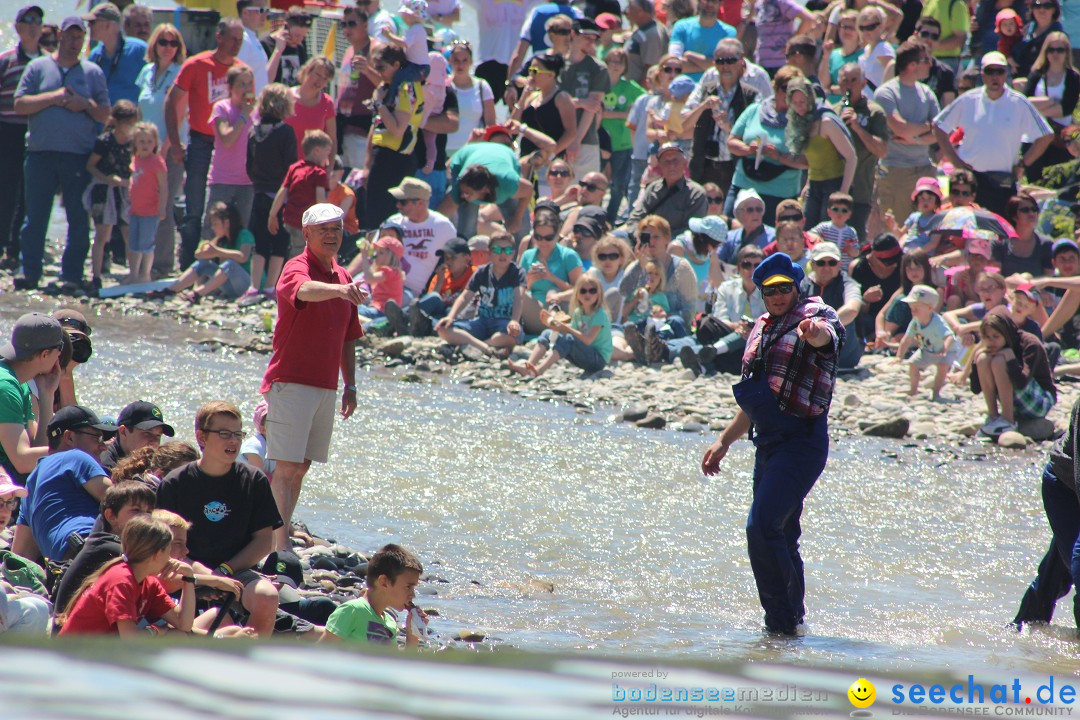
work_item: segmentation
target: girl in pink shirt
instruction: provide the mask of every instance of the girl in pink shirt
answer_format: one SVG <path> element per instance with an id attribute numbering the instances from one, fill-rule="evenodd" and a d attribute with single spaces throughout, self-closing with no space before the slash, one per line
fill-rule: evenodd
<path id="1" fill-rule="evenodd" d="M 246 169 L 247 153 L 247 139 L 253 124 L 253 112 L 255 104 L 254 77 L 250 68 L 245 65 L 234 65 L 226 75 L 230 97 L 218 101 L 211 110 L 210 123 L 214 130 L 214 149 L 207 180 L 209 189 L 203 228 L 203 239 L 212 238 L 210 226 L 210 208 L 219 202 L 236 205 L 245 227 L 249 220 L 254 194 L 253 186 Z"/>
<path id="2" fill-rule="evenodd" d="M 142 121 L 136 124 L 133 133 L 134 152 L 130 192 L 131 205 L 129 215 L 128 251 L 129 265 L 128 283 L 145 283 L 151 281 L 151 268 L 153 264 L 156 232 L 160 221 L 164 220 L 168 201 L 166 160 L 158 153 L 159 139 L 157 127 L 151 122 Z"/>
<path id="3" fill-rule="evenodd" d="M 390 235 L 384 234 L 373 243 L 374 258 L 369 261 L 368 254 L 369 250 L 366 244 L 362 246 L 359 258 L 359 268 L 371 288 L 371 299 L 370 304 L 359 306 L 358 311 L 362 324 L 384 316 L 386 303 L 390 300 L 402 305 L 405 274 L 401 267 L 404 250 L 401 241 Z"/>

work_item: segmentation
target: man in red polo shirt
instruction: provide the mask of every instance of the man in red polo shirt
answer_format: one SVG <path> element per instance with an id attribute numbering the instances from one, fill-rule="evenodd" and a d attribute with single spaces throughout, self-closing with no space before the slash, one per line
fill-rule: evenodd
<path id="1" fill-rule="evenodd" d="M 277 284 L 278 318 L 273 337 L 273 352 L 260 389 L 268 403 L 267 428 L 268 443 L 267 458 L 277 461 L 272 488 L 284 525 L 273 532 L 276 550 L 292 550 L 289 535 L 292 515 L 300 493 L 302 481 L 312 461 L 326 463 L 332 433 L 339 369 L 345 385 L 339 410 L 344 420 L 351 416 L 356 407 L 355 366 L 355 341 L 364 335 L 355 308 L 367 300 L 367 294 L 352 279 L 348 271 L 335 262 L 343 237 L 343 212 L 335 205 L 319 202 L 304 212 L 301 223 L 306 249 L 285 264 Z"/>

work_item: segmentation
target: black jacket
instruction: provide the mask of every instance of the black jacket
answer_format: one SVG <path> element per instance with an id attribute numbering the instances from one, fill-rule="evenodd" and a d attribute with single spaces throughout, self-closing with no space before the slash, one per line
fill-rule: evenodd
<path id="1" fill-rule="evenodd" d="M 1071 68 L 1066 68 L 1065 72 L 1063 96 L 1061 102 L 1064 117 L 1071 117 L 1080 99 L 1080 72 Z M 1043 79 L 1042 71 L 1033 70 L 1027 79 L 1027 83 L 1024 92 L 1025 96 L 1031 97 L 1036 95 L 1038 86 Z"/>
<path id="2" fill-rule="evenodd" d="M 690 178 L 701 178 L 704 169 L 706 156 L 706 143 L 714 136 L 715 122 L 711 112 L 702 112 L 698 119 L 694 130 L 690 164 Z M 736 89 L 731 101 L 727 108 L 730 122 L 733 124 L 747 107 L 757 102 L 760 98 L 758 92 L 744 83 L 740 82 Z M 717 95 L 717 86 L 704 95 L 705 97 Z"/>
<path id="3" fill-rule="evenodd" d="M 298 161 L 298 149 L 294 129 L 283 121 L 263 122 L 252 127 L 247 143 L 246 171 L 252 182 L 254 192 L 276 193 L 285 179 L 289 166 Z"/>

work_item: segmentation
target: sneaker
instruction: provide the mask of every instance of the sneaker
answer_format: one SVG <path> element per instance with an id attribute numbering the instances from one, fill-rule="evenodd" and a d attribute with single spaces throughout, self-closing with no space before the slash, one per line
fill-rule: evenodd
<path id="1" fill-rule="evenodd" d="M 384 312 L 392 333 L 401 336 L 409 335 L 409 323 L 400 305 L 396 301 L 388 300 L 385 305 Z"/>
<path id="2" fill-rule="evenodd" d="M 627 323 L 624 327 L 624 338 L 634 354 L 635 362 L 642 365 L 648 364 L 644 341 L 637 328 L 633 323 Z"/>
<path id="3" fill-rule="evenodd" d="M 703 369 L 697 353 L 689 346 L 684 346 L 679 350 L 678 359 L 684 368 L 692 371 L 696 377 L 703 375 Z"/>
<path id="4" fill-rule="evenodd" d="M 249 287 L 237 301 L 238 306 L 245 307 L 257 304 L 262 302 L 266 299 L 261 291 Z"/>
<path id="5" fill-rule="evenodd" d="M 992 418 L 988 418 L 987 422 L 980 428 L 980 433 L 991 437 L 995 437 L 1006 431 L 1015 429 L 1014 425 L 998 415 Z"/>
<path id="6" fill-rule="evenodd" d="M 433 327 L 431 321 L 421 310 L 419 303 L 414 303 L 410 308 L 408 315 L 409 334 L 414 337 L 424 337 L 433 334 Z"/>
<path id="7" fill-rule="evenodd" d="M 705 345 L 698 353 L 698 360 L 705 369 L 707 371 L 714 368 L 714 364 L 718 353 L 716 348 L 711 345 Z"/>
<path id="8" fill-rule="evenodd" d="M 659 338 L 655 327 L 651 325 L 647 327 L 645 335 L 645 347 L 648 364 L 665 364 L 668 360 L 668 350 L 664 341 Z"/>
<path id="9" fill-rule="evenodd" d="M 276 287 L 270 287 L 272 288 L 265 289 L 261 291 L 264 297 L 269 300 L 276 302 L 277 298 Z"/>
<path id="10" fill-rule="evenodd" d="M 39 279 L 32 279 L 22 275 L 14 277 L 13 282 L 14 289 L 19 290 L 34 290 L 38 288 L 39 284 Z"/>

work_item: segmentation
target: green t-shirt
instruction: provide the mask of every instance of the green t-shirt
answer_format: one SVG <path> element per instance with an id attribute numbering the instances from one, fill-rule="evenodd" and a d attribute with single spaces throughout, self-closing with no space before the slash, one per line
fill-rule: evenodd
<path id="1" fill-rule="evenodd" d="M 637 310 L 637 301 L 632 299 L 634 304 L 635 310 L 627 316 L 629 321 L 635 323 L 652 316 L 652 306 L 660 306 L 665 312 L 670 313 L 670 307 L 668 298 L 666 292 L 650 293 L 648 301 L 649 307 L 647 311 L 643 313 Z"/>
<path id="2" fill-rule="evenodd" d="M 570 279 L 570 273 L 575 268 L 582 267 L 582 261 L 576 251 L 562 244 L 555 244 L 554 248 L 546 263 L 551 274 L 565 282 L 573 283 Z M 542 306 L 546 305 L 547 291 L 559 289 L 549 280 L 536 280 L 528 291 Z M 526 272 L 534 263 L 539 262 L 537 248 L 531 248 L 522 255 L 521 269 Z"/>
<path id="3" fill-rule="evenodd" d="M 601 328 L 591 345 L 595 349 L 600 353 L 606 362 L 610 362 L 613 346 L 612 340 L 611 321 L 605 309 L 602 307 L 590 315 L 585 315 L 580 308 L 576 309 L 572 317 L 572 325 L 581 332 L 585 333 L 594 326 Z M 599 303 L 603 304 L 602 295 Z"/>
<path id="4" fill-rule="evenodd" d="M 627 112 L 639 96 L 645 94 L 645 90 L 636 82 L 623 78 L 618 81 L 604 97 L 604 106 L 607 111 L 618 112 Z M 626 126 L 626 118 L 603 119 L 602 126 L 609 136 L 611 141 L 611 151 L 617 151 L 628 150 L 632 148 L 632 137 L 630 129 Z"/>
<path id="5" fill-rule="evenodd" d="M 970 13 L 966 3 L 962 0 L 927 0 L 923 8 L 922 17 L 933 17 L 941 23 L 941 39 L 945 40 L 952 37 L 958 32 L 968 32 L 970 28 Z M 958 47 L 950 50 L 935 50 L 933 54 L 938 58 L 955 58 L 961 55 L 962 49 Z"/>
<path id="6" fill-rule="evenodd" d="M 250 230 L 243 228 L 238 235 L 237 249 L 242 250 L 244 246 L 250 245 L 254 245 L 255 242 L 254 237 Z M 250 273 L 251 256 L 249 253 L 248 260 L 240 264 L 245 270 Z"/>
<path id="7" fill-rule="evenodd" d="M 830 86 L 838 84 L 838 77 L 840 69 L 847 63 L 857 62 L 865 49 L 860 45 L 851 55 L 843 55 L 843 48 L 835 48 L 831 53 L 829 57 L 829 73 L 828 86 Z M 843 96 L 829 93 L 827 99 L 830 104 L 836 104 L 842 100 Z"/>
<path id="8" fill-rule="evenodd" d="M 31 395 L 28 385 L 18 381 L 11 366 L 5 361 L 0 360 L 0 424 L 18 424 L 27 429 L 30 421 L 34 418 L 31 402 Z M 10 464 L 9 458 L 0 444 L 0 464 Z"/>
<path id="9" fill-rule="evenodd" d="M 394 642 L 398 633 L 397 621 L 389 611 L 384 611 L 382 618 L 376 614 L 366 598 L 358 598 L 342 604 L 329 616 L 325 629 L 343 640 L 356 642 L 388 645 Z"/>
<path id="10" fill-rule="evenodd" d="M 518 190 L 521 177 L 520 161 L 511 147 L 501 143 L 491 142 L 470 142 L 456 151 L 450 159 L 448 164 L 451 180 L 449 192 L 456 203 L 461 203 L 458 179 L 463 171 L 471 165 L 481 165 L 491 171 L 497 182 L 495 203 L 500 204 L 514 197 Z"/>

